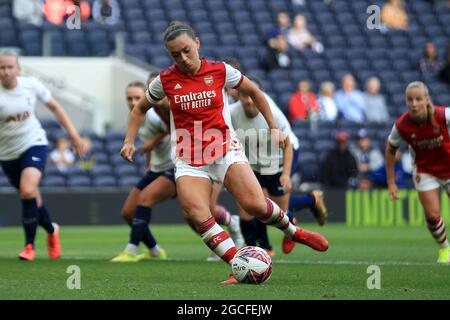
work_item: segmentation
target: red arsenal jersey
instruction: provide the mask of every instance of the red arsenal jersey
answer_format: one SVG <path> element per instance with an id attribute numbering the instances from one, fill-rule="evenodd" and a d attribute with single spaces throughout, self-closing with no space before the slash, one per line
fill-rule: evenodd
<path id="1" fill-rule="evenodd" d="M 450 179 L 450 108 L 435 106 L 435 119 L 440 128 L 434 129 L 432 125 L 428 122 L 424 124 L 418 125 L 411 120 L 408 111 L 397 119 L 388 140 L 394 146 L 399 146 L 401 138 L 409 144 L 412 158 L 418 173 L 427 173 L 441 179 Z"/>
<path id="2" fill-rule="evenodd" d="M 165 96 L 169 96 L 171 111 L 171 131 L 175 130 L 176 138 L 176 156 L 190 164 L 196 166 L 204 165 L 224 156 L 231 142 L 230 135 L 234 136 L 225 88 L 229 87 L 236 88 L 242 83 L 243 75 L 237 70 L 222 62 L 210 61 L 203 58 L 198 72 L 193 75 L 186 74 L 175 64 L 161 72 L 159 76 L 152 81 L 146 94 L 150 103 L 160 100 Z"/>

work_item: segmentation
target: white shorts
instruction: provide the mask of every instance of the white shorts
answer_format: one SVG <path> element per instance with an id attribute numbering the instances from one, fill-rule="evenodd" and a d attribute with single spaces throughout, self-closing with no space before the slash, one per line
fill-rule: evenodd
<path id="1" fill-rule="evenodd" d="M 441 179 L 429 174 L 424 173 L 420 173 L 414 172 L 413 175 L 413 179 L 416 190 L 420 192 L 421 191 L 428 191 L 443 187 L 450 196 L 450 179 Z"/>
<path id="2" fill-rule="evenodd" d="M 224 179 L 228 169 L 231 164 L 238 162 L 244 162 L 248 163 L 248 159 L 240 147 L 239 149 L 232 149 L 228 151 L 224 157 L 217 159 L 214 163 L 201 166 L 193 166 L 187 163 L 183 160 L 179 158 L 176 158 L 175 163 L 175 180 L 182 176 L 186 176 L 201 177 L 205 178 L 222 183 Z"/>

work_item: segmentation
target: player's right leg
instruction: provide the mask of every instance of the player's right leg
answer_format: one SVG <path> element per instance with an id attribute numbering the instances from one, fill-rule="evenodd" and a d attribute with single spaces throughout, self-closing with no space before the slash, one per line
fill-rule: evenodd
<path id="1" fill-rule="evenodd" d="M 142 191 L 136 187 L 133 187 L 130 191 L 125 201 L 121 210 L 121 215 L 124 221 L 131 227 L 134 216 L 139 194 Z"/>
<path id="2" fill-rule="evenodd" d="M 210 207 L 211 213 L 214 218 L 219 225 L 227 227 L 230 235 L 238 249 L 245 245 L 245 241 L 241 230 L 240 219 L 238 215 L 234 215 L 229 212 L 223 205 L 218 204 L 218 200 L 220 193 L 222 189 L 222 184 L 218 182 L 213 182 L 210 203 Z M 213 252 L 208 256 L 207 261 L 220 261 L 221 259 Z"/>
<path id="3" fill-rule="evenodd" d="M 437 261 L 439 263 L 450 263 L 450 249 L 449 242 L 447 236 L 445 224 L 440 212 L 439 198 L 440 188 L 426 191 L 419 191 L 419 198 L 424 208 L 425 212 L 425 217 L 427 224 L 429 230 L 431 234 L 440 247 L 439 254 Z"/>
<path id="4" fill-rule="evenodd" d="M 20 175 L 19 190 L 19 194 L 22 203 L 23 221 L 23 226 L 25 233 L 25 248 L 19 255 L 20 260 L 33 261 L 35 257 L 34 248 L 34 244 L 38 225 L 39 215 L 37 199 L 38 193 L 38 187 L 42 174 L 39 169 L 32 167 L 27 167 L 22 170 Z"/>

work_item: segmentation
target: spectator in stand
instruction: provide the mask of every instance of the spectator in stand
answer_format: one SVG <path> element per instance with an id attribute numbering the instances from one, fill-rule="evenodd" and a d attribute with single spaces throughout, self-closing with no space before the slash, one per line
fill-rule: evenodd
<path id="1" fill-rule="evenodd" d="M 288 43 L 294 48 L 300 51 L 304 51 L 305 49 L 310 48 L 314 50 L 319 53 L 323 52 L 323 45 L 319 42 L 314 37 L 307 28 L 307 20 L 303 15 L 299 14 L 294 17 L 294 25 L 289 30 L 287 37 Z"/>
<path id="2" fill-rule="evenodd" d="M 370 122 L 381 123 L 386 123 L 389 119 L 389 114 L 385 99 L 383 95 L 379 93 L 380 87 L 380 80 L 376 77 L 370 77 L 366 82 L 366 92 L 364 93 L 365 107 L 365 114 L 366 120 Z"/>
<path id="3" fill-rule="evenodd" d="M 442 68 L 445 63 L 439 58 L 437 50 L 435 46 L 432 42 L 429 42 L 424 45 L 423 54 L 419 62 L 420 71 L 425 75 L 437 76 L 439 72 Z"/>
<path id="4" fill-rule="evenodd" d="M 291 97 L 289 101 L 289 119 L 291 123 L 295 122 L 297 120 L 306 120 L 313 112 L 317 114 L 319 111 L 319 105 L 315 95 L 311 90 L 310 85 L 308 80 L 304 79 L 298 82 L 298 86 L 297 90 Z"/>
<path id="5" fill-rule="evenodd" d="M 51 152 L 49 156 L 51 163 L 57 167 L 60 172 L 67 172 L 69 168 L 73 166 L 75 159 L 75 157 L 73 153 L 70 149 L 69 141 L 64 137 L 60 137 L 57 141 L 57 148 Z"/>
<path id="6" fill-rule="evenodd" d="M 444 82 L 445 82 L 450 85 L 450 43 L 447 48 L 446 57 L 446 59 L 443 68 L 440 70 L 439 75 L 439 79 Z"/>
<path id="7" fill-rule="evenodd" d="M 334 94 L 335 88 L 333 82 L 323 82 L 320 87 L 319 96 L 318 101 L 320 110 L 319 113 L 320 119 L 323 121 L 336 121 L 338 114 L 338 109 L 336 103 L 334 99 Z"/>
<path id="8" fill-rule="evenodd" d="M 366 130 L 362 129 L 358 131 L 356 145 L 350 149 L 355 158 L 357 163 L 358 175 L 358 185 L 359 189 L 366 190 L 371 188 L 373 183 L 372 181 L 374 177 L 384 165 L 384 157 L 381 151 L 371 145 L 371 141 Z"/>
<path id="9" fill-rule="evenodd" d="M 118 23 L 120 19 L 120 8 L 117 0 L 95 0 L 93 4 L 93 19 L 98 22 L 104 24 L 110 25 L 114 25 Z"/>
<path id="10" fill-rule="evenodd" d="M 362 123 L 364 120 L 364 113 L 366 108 L 364 96 L 361 91 L 357 90 L 355 80 L 351 74 L 347 74 L 343 76 L 341 82 L 342 88 L 336 92 L 335 99 L 339 112 L 341 113 L 344 119 L 355 122 Z"/>
<path id="11" fill-rule="evenodd" d="M 277 15 L 277 26 L 272 29 L 269 35 L 268 44 L 268 46 L 274 48 L 276 47 L 276 43 L 273 41 L 277 36 L 281 34 L 287 37 L 291 23 L 290 17 L 287 11 L 280 11 Z"/>
<path id="12" fill-rule="evenodd" d="M 86 21 L 90 18 L 91 14 L 91 8 L 88 2 L 86 1 L 73 0 L 69 0 L 67 1 L 68 5 L 66 11 L 67 16 L 70 16 L 74 14 L 75 10 L 75 6 L 79 6 L 80 8 L 81 21 Z"/>
<path id="13" fill-rule="evenodd" d="M 389 0 L 383 7 L 381 13 L 381 18 L 384 25 L 389 28 L 398 30 L 407 31 L 408 29 L 408 16 L 404 8 L 404 4 L 403 0 Z"/>
<path id="14" fill-rule="evenodd" d="M 321 180 L 324 185 L 328 187 L 356 187 L 357 165 L 355 158 L 350 152 L 348 143 L 349 135 L 346 131 L 342 131 L 336 134 L 336 147 L 328 152 L 323 163 L 321 173 Z"/>
<path id="15" fill-rule="evenodd" d="M 43 21 L 43 13 L 41 9 L 42 4 L 42 0 L 14 0 L 12 9 L 14 18 L 21 21 L 36 25 L 37 26 L 41 26 Z"/>
<path id="16" fill-rule="evenodd" d="M 277 17 L 277 21 L 278 25 L 270 32 L 268 41 L 267 42 L 267 49 L 262 58 L 262 66 L 267 70 L 271 70 L 277 68 L 282 68 L 289 69 L 292 63 L 291 58 L 289 52 L 288 53 L 289 48 L 287 40 L 287 35 L 288 29 L 290 25 L 290 18 L 287 12 L 282 11 L 278 13 Z"/>
<path id="17" fill-rule="evenodd" d="M 70 16 L 74 14 L 74 7 L 78 4 L 80 8 L 81 20 L 85 21 L 89 19 L 91 12 L 89 3 L 85 1 L 73 0 L 46 0 L 44 5 L 42 7 L 42 11 L 44 12 L 46 20 L 51 23 L 58 25 L 63 23 L 66 16 Z"/>
<path id="18" fill-rule="evenodd" d="M 63 0 L 45 0 L 45 4 L 42 6 L 42 10 L 44 14 L 47 21 L 56 25 L 60 25 L 64 22 L 64 18 L 66 14 L 66 10 L 68 5 L 67 1 Z"/>

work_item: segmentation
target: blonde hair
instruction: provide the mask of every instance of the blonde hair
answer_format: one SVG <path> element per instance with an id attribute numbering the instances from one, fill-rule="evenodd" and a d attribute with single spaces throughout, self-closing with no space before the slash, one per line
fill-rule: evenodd
<path id="1" fill-rule="evenodd" d="M 413 89 L 421 89 L 429 99 L 429 104 L 427 105 L 428 117 L 427 121 L 435 128 L 439 128 L 439 125 L 438 125 L 434 116 L 435 114 L 435 110 L 433 102 L 432 102 L 428 87 L 427 88 L 426 84 L 420 81 L 414 81 L 410 83 L 406 86 L 405 94 L 408 90 Z"/>
<path id="2" fill-rule="evenodd" d="M 19 57 L 17 53 L 15 51 L 7 49 L 3 49 L 1 50 L 0 51 L 0 56 L 8 56 L 15 57 L 17 65 L 19 66 Z"/>
<path id="3" fill-rule="evenodd" d="M 319 90 L 319 91 L 322 96 L 324 92 L 328 89 L 333 92 L 335 91 L 335 87 L 333 83 L 330 81 L 326 81 L 322 83 Z"/>

